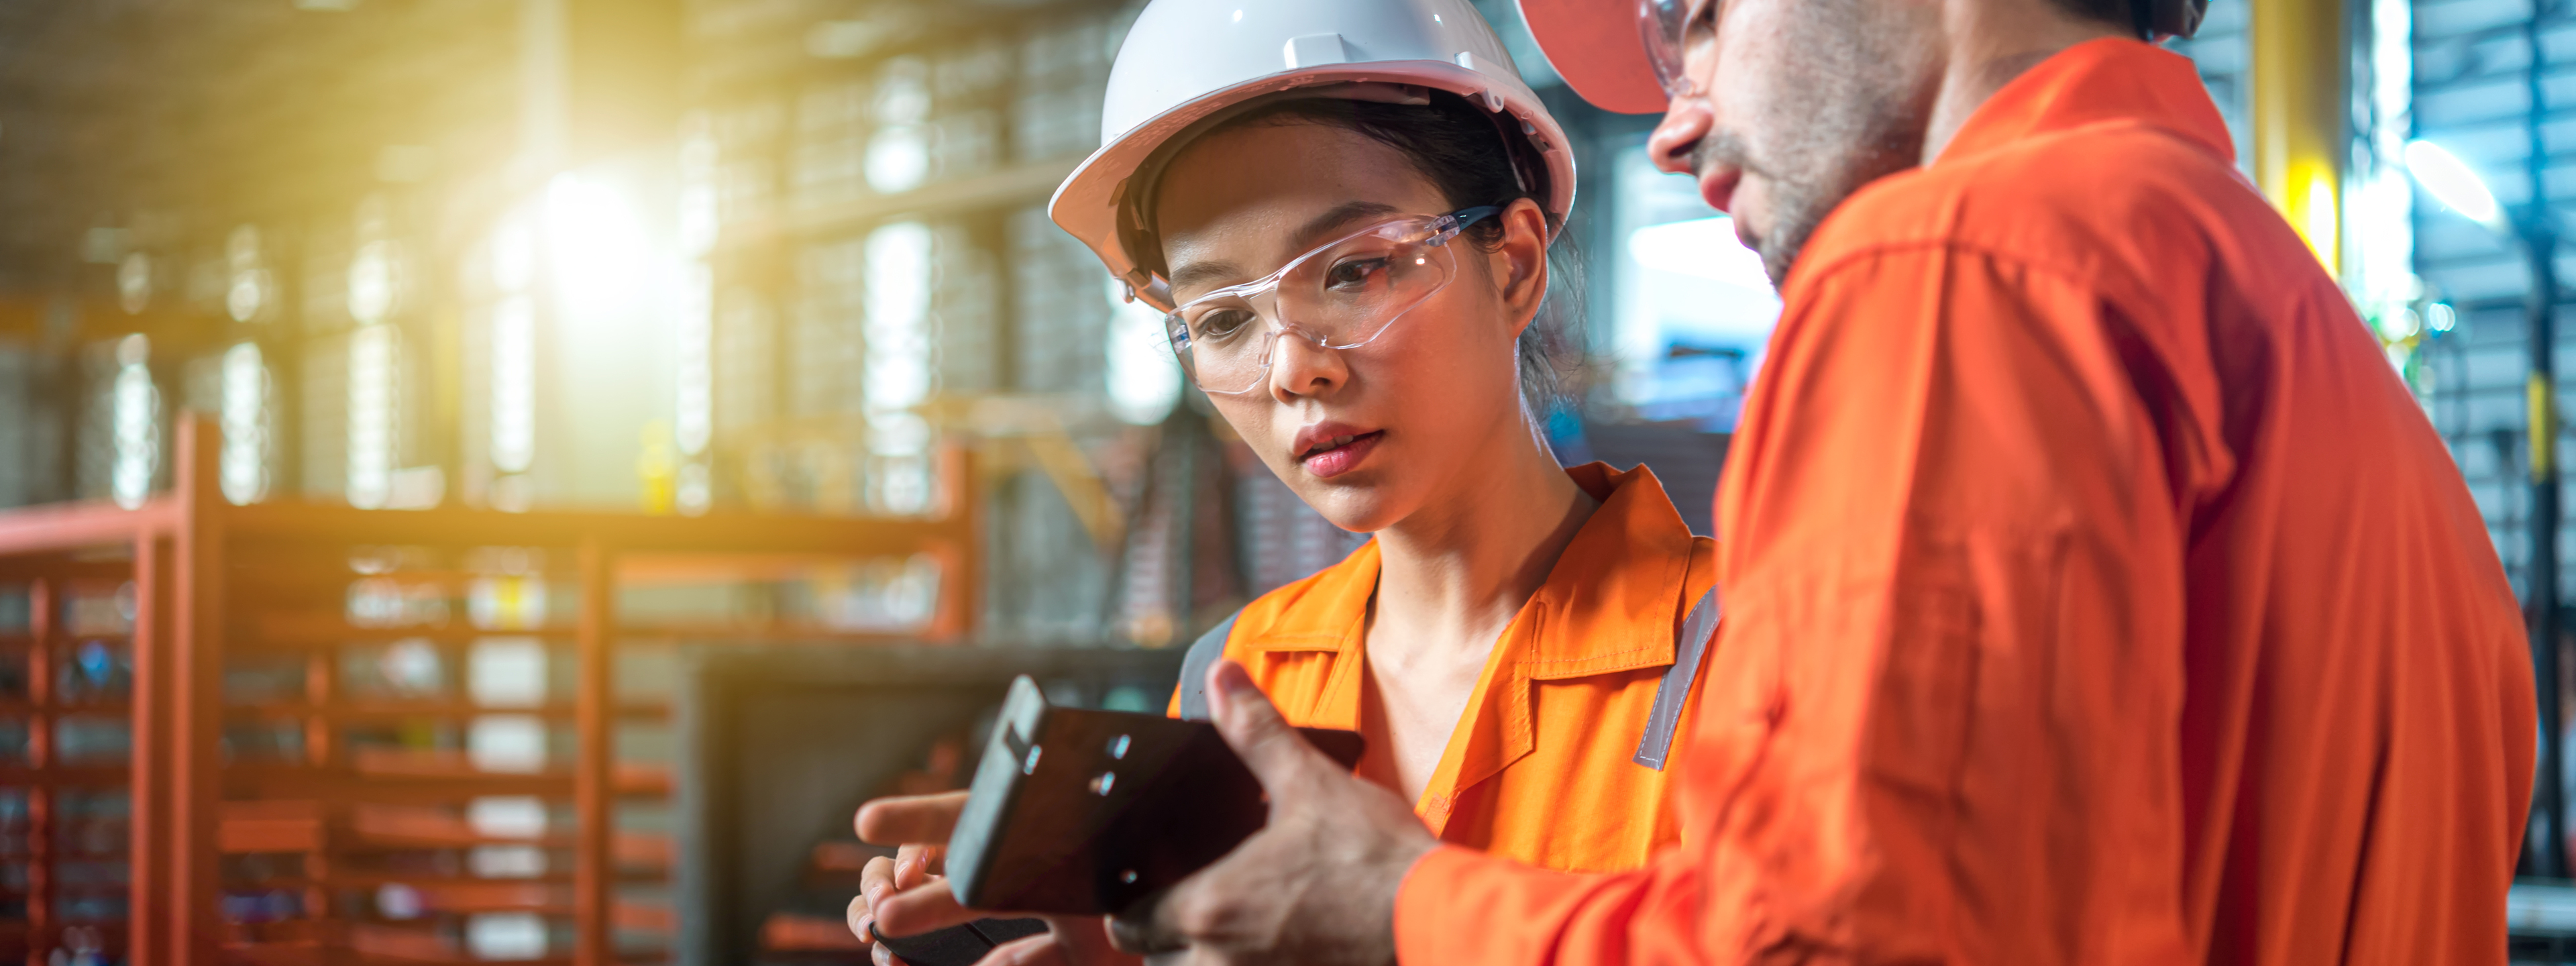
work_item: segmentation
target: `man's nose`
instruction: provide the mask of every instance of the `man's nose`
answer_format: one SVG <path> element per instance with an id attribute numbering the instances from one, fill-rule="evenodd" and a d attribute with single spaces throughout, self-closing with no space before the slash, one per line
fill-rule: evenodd
<path id="1" fill-rule="evenodd" d="M 1651 135 L 1648 144 L 1649 156 L 1660 171 L 1678 174 L 1694 174 L 1694 154 L 1700 142 L 1713 129 L 1714 117 L 1705 99 L 1693 96 L 1671 98 L 1666 113 Z"/>

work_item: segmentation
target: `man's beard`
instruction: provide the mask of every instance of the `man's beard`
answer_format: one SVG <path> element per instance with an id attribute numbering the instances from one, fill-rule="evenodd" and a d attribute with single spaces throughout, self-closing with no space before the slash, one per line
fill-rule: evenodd
<path id="1" fill-rule="evenodd" d="M 1738 220 L 1739 231 L 1760 256 L 1774 287 L 1782 285 L 1816 227 L 1847 197 L 1875 179 L 1918 165 L 1926 120 L 1912 112 L 1882 112 L 1867 104 L 1858 111 L 1873 116 L 1848 119 L 1855 124 L 1818 124 L 1783 153 L 1798 159 L 1777 164 L 1754 156 L 1742 136 L 1731 130 L 1713 130 L 1693 149 L 1693 170 L 1702 172 L 1709 164 L 1725 164 L 1739 169 L 1747 180 L 1759 178 L 1766 190 L 1766 224 L 1754 225 Z M 1837 128 L 1858 138 L 1817 137 Z"/>
<path id="2" fill-rule="evenodd" d="M 1697 171 L 1713 160 L 1739 167 L 1747 181 L 1758 179 L 1767 191 L 1766 224 L 1738 225 L 1753 242 L 1775 287 L 1783 283 L 1812 233 L 1849 195 L 1878 178 L 1917 166 L 1921 162 L 1936 84 L 1928 40 L 1935 27 L 1920 13 L 1866 0 L 1790 0 L 1792 12 L 1782 19 L 1780 46 L 1798 54 L 1757 64 L 1748 79 L 1759 88 L 1743 103 L 1752 110 L 1743 127 L 1712 130 L 1693 151 Z"/>

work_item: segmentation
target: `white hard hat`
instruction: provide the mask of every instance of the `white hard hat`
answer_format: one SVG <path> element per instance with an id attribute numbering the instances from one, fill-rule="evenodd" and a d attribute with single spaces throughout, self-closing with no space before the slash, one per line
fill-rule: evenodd
<path id="1" fill-rule="evenodd" d="M 1102 145 L 1057 190 L 1048 208 L 1052 220 L 1096 252 L 1110 271 L 1149 304 L 1170 310 L 1166 284 L 1139 265 L 1127 248 L 1135 240 L 1133 178 L 1174 137 L 1229 108 L 1286 91 L 1331 87 L 1314 95 L 1379 101 L 1401 86 L 1433 88 L 1461 95 L 1496 115 L 1507 144 L 1516 132 L 1536 161 L 1524 167 L 1544 184 L 1527 184 L 1556 226 L 1562 226 L 1575 192 L 1574 161 L 1564 132 L 1520 76 L 1493 30 L 1467 0 L 1153 0 L 1134 21 L 1109 75 L 1102 118 Z"/>

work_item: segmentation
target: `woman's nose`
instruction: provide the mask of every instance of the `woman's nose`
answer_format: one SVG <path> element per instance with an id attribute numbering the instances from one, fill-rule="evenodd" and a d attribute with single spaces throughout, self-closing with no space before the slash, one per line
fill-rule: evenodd
<path id="1" fill-rule="evenodd" d="M 1340 352 L 1321 345 L 1318 341 L 1295 329 L 1288 329 L 1272 333 L 1270 380 L 1269 384 L 1274 395 L 1284 401 L 1320 394 L 1347 381 L 1348 371 Z"/>

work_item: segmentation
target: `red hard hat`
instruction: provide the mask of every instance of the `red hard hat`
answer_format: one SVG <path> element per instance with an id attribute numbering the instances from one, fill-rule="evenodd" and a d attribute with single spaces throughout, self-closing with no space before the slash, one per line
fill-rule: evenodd
<path id="1" fill-rule="evenodd" d="M 1640 25 L 1637 0 L 1517 0 L 1527 28 L 1557 72 L 1573 91 L 1598 108 L 1620 113 L 1643 114 L 1664 112 L 1668 99 L 1652 69 Z"/>
<path id="2" fill-rule="evenodd" d="M 1663 112 L 1669 102 L 1654 72 L 1643 33 L 1639 0 L 1517 0 L 1530 33 L 1557 72 L 1574 91 L 1595 106 L 1618 113 L 1641 114 Z M 2132 0 L 2133 22 L 2140 38 L 2192 37 L 2203 17 L 2209 0 Z"/>

